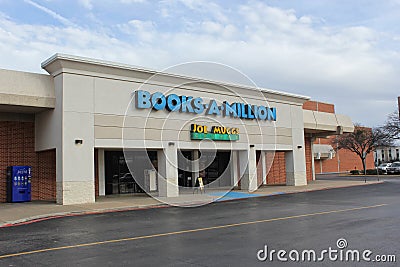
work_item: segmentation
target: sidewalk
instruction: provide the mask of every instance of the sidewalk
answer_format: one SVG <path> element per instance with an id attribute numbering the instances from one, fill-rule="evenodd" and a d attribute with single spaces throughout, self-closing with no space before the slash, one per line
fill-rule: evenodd
<path id="1" fill-rule="evenodd" d="M 59 217 L 119 211 L 123 211 L 150 208 L 174 206 L 199 206 L 213 202 L 224 201 L 254 197 L 261 197 L 302 192 L 321 190 L 335 188 L 375 184 L 382 182 L 373 181 L 363 182 L 365 181 L 335 180 L 318 180 L 310 182 L 307 186 L 263 186 L 253 193 L 249 193 L 244 190 L 235 190 L 228 193 L 226 191 L 219 189 L 206 190 L 205 194 L 191 193 L 183 194 L 178 197 L 172 198 L 161 198 L 155 199 L 148 196 L 132 196 L 126 195 L 106 197 L 99 197 L 96 202 L 91 204 L 71 205 L 66 206 L 58 205 L 53 202 L 37 201 L 22 203 L 0 203 L 0 227 L 22 224 Z"/>

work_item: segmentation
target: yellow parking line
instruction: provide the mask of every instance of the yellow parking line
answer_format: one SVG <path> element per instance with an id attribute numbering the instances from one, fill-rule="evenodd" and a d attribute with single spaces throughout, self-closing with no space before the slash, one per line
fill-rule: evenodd
<path id="1" fill-rule="evenodd" d="M 86 247 L 128 241 L 133 241 L 143 239 L 175 235 L 189 233 L 205 231 L 220 229 L 239 226 L 270 222 L 284 220 L 306 217 L 321 215 L 351 211 L 367 209 L 380 207 L 388 205 L 386 204 L 377 204 L 379 205 L 368 206 L 346 209 L 320 212 L 305 214 L 282 217 L 260 220 L 237 223 L 215 226 L 200 228 L 178 231 L 148 235 L 133 237 L 118 239 L 102 241 L 65 246 L 35 250 L 10 254 L 1 255 L 0 259 L 33 254 L 39 253 L 55 251 L 73 248 Z"/>

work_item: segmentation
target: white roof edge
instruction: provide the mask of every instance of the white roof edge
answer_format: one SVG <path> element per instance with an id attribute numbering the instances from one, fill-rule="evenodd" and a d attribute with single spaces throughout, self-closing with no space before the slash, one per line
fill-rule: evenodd
<path id="1" fill-rule="evenodd" d="M 188 76 L 165 72 L 147 68 L 126 64 L 109 61 L 90 58 L 59 53 L 57 53 L 52 56 L 46 60 L 41 63 L 41 68 L 46 69 L 46 67 L 52 63 L 57 60 L 67 60 L 97 65 L 102 65 L 110 67 L 119 68 L 128 70 L 148 72 L 154 74 L 162 74 L 177 78 L 184 78 L 202 82 L 218 84 L 222 85 L 229 86 L 239 87 L 247 89 L 253 89 L 257 88 L 263 92 L 301 99 L 306 100 L 312 99 L 308 96 L 307 96 L 285 92 L 269 89 L 244 85 L 211 80 L 205 79 L 204 78 Z"/>
<path id="2" fill-rule="evenodd" d="M 332 131 L 338 126 L 342 127 L 344 133 L 353 132 L 354 128 L 354 125 L 352 121 L 350 116 L 342 114 L 323 112 L 316 111 L 303 109 L 303 117 L 304 129 L 320 131 Z"/>

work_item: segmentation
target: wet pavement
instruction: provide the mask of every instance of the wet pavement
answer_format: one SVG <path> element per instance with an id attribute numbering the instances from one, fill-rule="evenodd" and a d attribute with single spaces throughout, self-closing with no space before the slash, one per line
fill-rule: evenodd
<path id="1" fill-rule="evenodd" d="M 363 180 L 358 180 L 351 176 L 346 178 L 333 176 L 324 176 L 323 179 L 310 182 L 305 186 L 266 186 L 260 187 L 257 191 L 250 193 L 244 190 L 239 190 L 229 191 L 229 189 L 209 189 L 203 194 L 197 191 L 194 194 L 192 189 L 186 191 L 178 197 L 172 198 L 152 198 L 146 195 L 116 195 L 97 198 L 95 203 L 90 204 L 70 205 L 58 205 L 53 202 L 39 201 L 35 201 L 24 203 L 0 203 L 0 227 L 5 226 L 56 217 L 65 216 L 127 210 L 132 210 L 170 205 L 175 206 L 199 206 L 211 203 L 251 197 L 260 197 L 291 193 L 319 190 L 323 189 L 361 185 L 365 184 Z M 377 179 L 370 178 L 366 184 L 377 183 Z"/>
<path id="2" fill-rule="evenodd" d="M 371 260 L 377 255 L 397 255 L 400 251 L 400 207 L 400 179 L 392 177 L 383 183 L 291 194 L 283 194 L 267 197 L 254 197 L 233 201 L 221 202 L 193 208 L 168 207 L 70 217 L 64 217 L 20 226 L 0 228 L 0 266 L 266 266 L 295 266 L 397 266 L 396 263 L 357 262 L 331 261 L 326 256 L 322 262 L 293 261 L 281 262 L 275 256 L 272 261 L 268 258 L 264 261 L 257 260 L 257 253 L 267 247 L 271 250 L 320 250 L 331 248 L 338 250 L 337 240 L 345 241 L 348 249 L 372 250 Z"/>

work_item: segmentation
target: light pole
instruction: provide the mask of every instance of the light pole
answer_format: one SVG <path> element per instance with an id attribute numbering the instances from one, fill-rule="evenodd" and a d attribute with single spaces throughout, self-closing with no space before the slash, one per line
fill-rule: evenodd
<path id="1" fill-rule="evenodd" d="M 362 153 L 363 157 L 363 166 L 364 170 L 365 184 L 366 182 L 366 152 L 365 151 Z"/>

